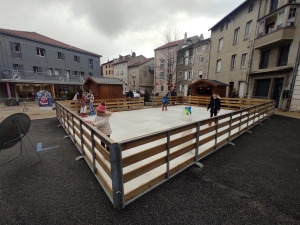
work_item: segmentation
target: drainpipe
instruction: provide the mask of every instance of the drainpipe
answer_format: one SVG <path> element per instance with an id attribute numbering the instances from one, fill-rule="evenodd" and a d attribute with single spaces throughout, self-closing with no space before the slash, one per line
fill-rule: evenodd
<path id="1" fill-rule="evenodd" d="M 289 93 L 290 93 L 289 96 L 291 99 L 293 94 L 296 79 L 297 75 L 298 67 L 299 69 L 300 55 L 300 41 L 299 43 L 296 59 L 295 65 L 293 69 L 292 80 L 292 81 Z"/>
<path id="2" fill-rule="evenodd" d="M 254 40 L 251 41 L 250 54 L 249 54 L 250 56 L 249 63 L 247 71 L 246 82 L 247 88 L 246 93 L 248 96 L 249 86 L 249 77 L 250 69 L 252 65 L 253 54 L 253 50 L 255 39 L 255 38 L 254 36 Z M 258 13 L 257 17 L 257 21 L 259 20 L 260 16 L 261 8 L 262 0 L 260 0 Z M 256 29 L 257 31 L 257 26 Z"/>

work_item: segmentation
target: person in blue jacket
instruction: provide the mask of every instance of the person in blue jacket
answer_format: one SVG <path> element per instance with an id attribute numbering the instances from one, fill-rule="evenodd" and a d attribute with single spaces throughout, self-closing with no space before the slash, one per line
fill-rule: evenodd
<path id="1" fill-rule="evenodd" d="M 162 111 L 165 111 L 163 110 L 167 111 L 168 100 L 168 96 L 167 95 L 163 97 L 162 102 L 163 104 Z"/>
<path id="2" fill-rule="evenodd" d="M 221 105 L 220 98 L 218 98 L 218 94 L 214 93 L 209 104 L 207 108 L 207 112 L 210 108 L 210 117 L 217 116 L 217 115 L 219 112 L 221 108 Z M 209 123 L 208 126 L 211 126 L 211 123 Z"/>

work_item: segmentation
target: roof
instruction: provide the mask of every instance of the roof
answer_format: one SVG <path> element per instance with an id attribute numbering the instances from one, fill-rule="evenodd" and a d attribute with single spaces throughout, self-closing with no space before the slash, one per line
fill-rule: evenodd
<path id="1" fill-rule="evenodd" d="M 229 86 L 226 84 L 216 80 L 201 79 L 199 80 L 198 80 L 195 82 L 189 85 L 189 87 L 198 85 L 200 83 L 205 83 L 209 84 L 213 86 Z"/>
<path id="2" fill-rule="evenodd" d="M 111 60 L 105 63 L 100 64 L 103 65 L 113 63 L 114 60 Z"/>
<path id="3" fill-rule="evenodd" d="M 112 64 L 115 65 L 121 63 L 127 62 L 131 59 L 123 59 L 125 60 L 118 61 Z"/>
<path id="4" fill-rule="evenodd" d="M 35 32 L 21 31 L 12 30 L 0 28 L 0 33 L 1 33 L 14 36 L 39 42 L 50 45 L 55 46 L 66 49 L 79 52 L 96 56 L 101 57 L 103 56 L 84 50 L 70 45 L 64 43 L 45 36 Z"/>
<path id="5" fill-rule="evenodd" d="M 127 67 L 133 67 L 142 65 L 154 59 L 154 57 L 150 58 L 149 58 L 144 61 L 139 61 L 134 63 Z"/>
<path id="6" fill-rule="evenodd" d="M 181 39 L 179 40 L 167 43 L 155 49 L 154 50 L 154 51 L 162 49 L 169 47 L 175 46 L 181 44 L 184 40 L 185 39 Z M 197 36 L 197 35 L 195 36 L 189 37 L 186 39 L 193 39 L 199 36 Z"/>
<path id="7" fill-rule="evenodd" d="M 190 48 L 194 46 L 195 45 L 196 45 L 209 42 L 212 40 L 210 38 L 206 38 L 208 39 L 199 40 L 190 44 L 187 46 L 183 48 L 178 49 L 177 51 L 182 51 Z"/>
<path id="8" fill-rule="evenodd" d="M 84 86 L 88 80 L 90 80 L 98 84 L 108 84 L 117 85 L 121 85 L 125 84 L 124 82 L 117 78 L 101 77 L 94 77 L 88 76 L 84 83 Z"/>
<path id="9" fill-rule="evenodd" d="M 223 18 L 212 27 L 207 31 L 209 31 L 213 29 L 218 25 L 225 19 L 240 8 L 246 4 L 250 2 L 250 0 L 246 0 L 238 6 Z"/>

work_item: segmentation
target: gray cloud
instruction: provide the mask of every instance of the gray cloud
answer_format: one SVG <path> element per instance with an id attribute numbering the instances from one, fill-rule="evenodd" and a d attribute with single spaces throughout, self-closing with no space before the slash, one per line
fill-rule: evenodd
<path id="1" fill-rule="evenodd" d="M 55 0 L 44 1 L 36 0 L 9 0 L 11 1 L 0 0 L 1 9 L 0 20 L 0 27 L 10 29 L 34 31 L 69 44 L 100 54 L 104 56 L 102 61 L 106 61 L 109 56 L 109 58 L 118 57 L 118 54 L 128 54 L 132 50 L 147 57 L 153 56 L 153 49 L 161 43 L 161 31 L 167 27 L 176 27 L 181 31 L 181 37 L 186 30 L 189 35 L 198 35 L 203 32 L 207 38 L 209 35 L 208 29 L 237 6 L 243 2 L 242 0 L 167 0 L 163 1 L 155 0 L 148 1 L 140 0 L 71 0 L 67 1 Z"/>

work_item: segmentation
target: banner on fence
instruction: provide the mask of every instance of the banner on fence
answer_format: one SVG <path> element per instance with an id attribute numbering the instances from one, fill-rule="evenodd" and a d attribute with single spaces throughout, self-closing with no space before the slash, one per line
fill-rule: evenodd
<path id="1" fill-rule="evenodd" d="M 51 93 L 49 93 L 49 92 L 45 90 L 40 90 L 42 91 L 37 92 L 38 103 L 41 110 L 52 110 L 52 100 Z"/>

